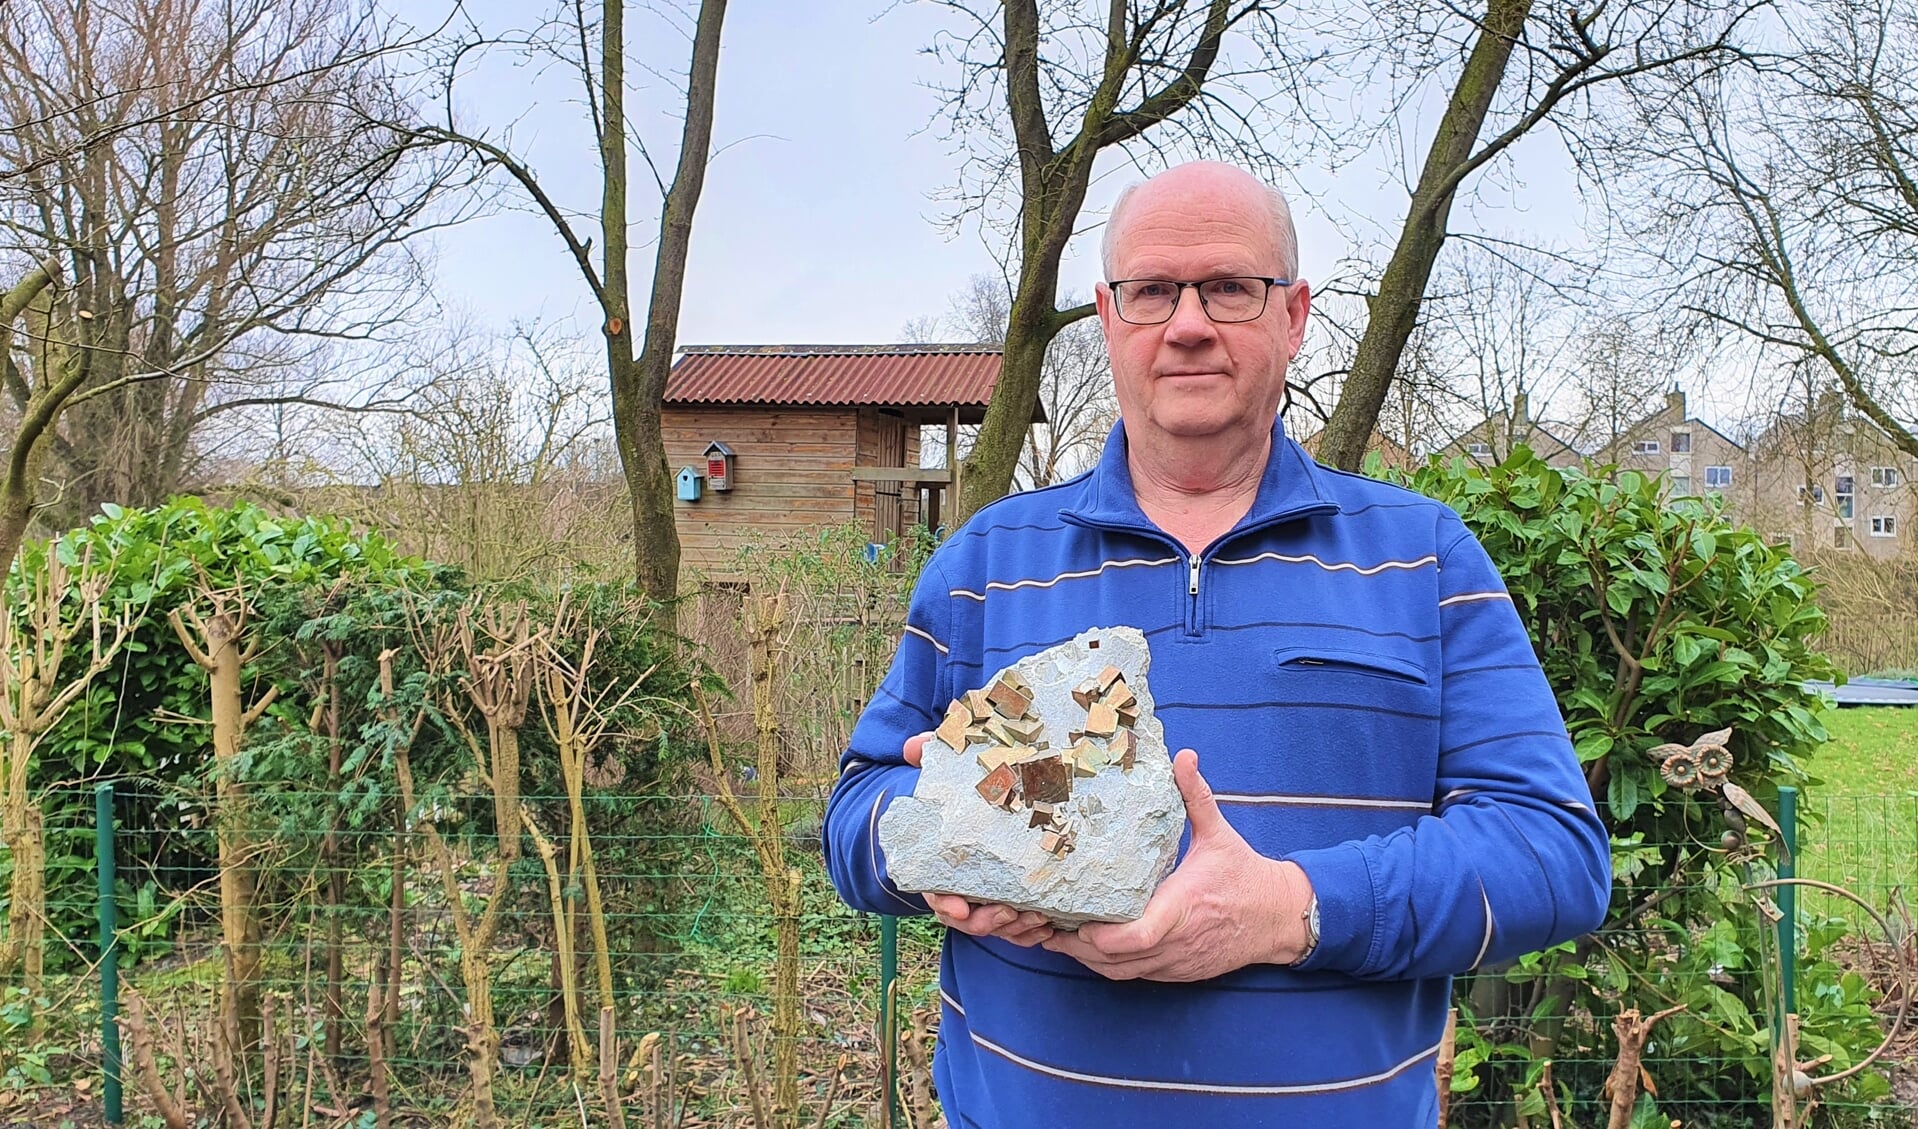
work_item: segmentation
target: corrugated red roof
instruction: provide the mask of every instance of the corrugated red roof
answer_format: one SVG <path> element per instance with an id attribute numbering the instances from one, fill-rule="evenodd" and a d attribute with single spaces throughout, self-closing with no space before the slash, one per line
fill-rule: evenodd
<path id="1" fill-rule="evenodd" d="M 894 407 L 986 406 L 1001 368 L 1002 354 L 996 347 L 973 345 L 793 346 L 684 346 L 669 376 L 664 398 L 666 404 L 866 405 Z"/>

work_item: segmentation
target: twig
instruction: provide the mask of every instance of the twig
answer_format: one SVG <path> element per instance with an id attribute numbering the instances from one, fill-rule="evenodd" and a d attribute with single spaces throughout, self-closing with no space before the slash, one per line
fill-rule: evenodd
<path id="1" fill-rule="evenodd" d="M 153 1036 L 146 1020 L 146 1012 L 143 996 L 129 987 L 125 991 L 127 1007 L 118 1020 L 127 1036 L 140 1085 L 152 1101 L 168 1129 L 190 1129 L 191 1122 L 180 1102 L 167 1088 L 158 1071 L 153 1050 Z"/>
<path id="2" fill-rule="evenodd" d="M 366 1039 L 370 1086 L 373 1099 L 376 1125 L 383 1129 L 391 1124 L 392 1112 L 385 1052 L 385 1010 L 382 996 L 385 985 L 387 953 L 375 949 L 373 966 L 369 980 L 366 1019 Z"/>
<path id="3" fill-rule="evenodd" d="M 850 1056 L 841 1054 L 832 1077 L 826 1097 L 821 1107 L 816 1129 L 826 1129 L 832 1112 L 842 1088 L 850 1062 Z"/>
<path id="4" fill-rule="evenodd" d="M 1542 1062 L 1539 1089 L 1547 1105 L 1553 1129 L 1563 1129 L 1563 1120 L 1554 1085 L 1552 1071 L 1552 1061 L 1547 1059 Z"/>
<path id="5" fill-rule="evenodd" d="M 1457 1008 L 1449 1009 L 1436 1062 L 1437 1129 L 1447 1129 L 1449 1122 L 1449 1100 L 1455 1068 Z"/>
<path id="6" fill-rule="evenodd" d="M 753 1057 L 747 1025 L 748 1009 L 742 1006 L 732 1010 L 730 1031 L 732 1051 L 744 1082 L 753 1119 L 756 1129 L 773 1129 L 765 1095 L 761 1090 L 752 1061 Z"/>

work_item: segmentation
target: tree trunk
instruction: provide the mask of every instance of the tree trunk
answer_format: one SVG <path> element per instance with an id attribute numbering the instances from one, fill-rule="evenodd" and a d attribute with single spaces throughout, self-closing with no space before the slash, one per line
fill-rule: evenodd
<path id="1" fill-rule="evenodd" d="M 785 834 L 778 798 L 781 774 L 776 650 L 786 616 L 783 596 L 771 599 L 761 598 L 752 606 L 751 685 L 758 780 L 757 823 L 753 831 L 776 926 L 777 948 L 773 1010 L 773 1124 L 780 1129 L 795 1129 L 800 1119 L 798 1046 L 801 1030 L 799 983 L 799 874 L 784 863 Z"/>
<path id="2" fill-rule="evenodd" d="M 1478 137 L 1532 4 L 1531 0 L 1489 0 L 1481 29 L 1431 144 L 1396 247 L 1369 307 L 1369 319 L 1336 407 L 1321 436 L 1318 459 L 1346 471 L 1357 471 L 1406 345 L 1416 327 L 1425 289 L 1446 236 L 1458 171 L 1472 159 Z"/>
<path id="3" fill-rule="evenodd" d="M 1006 334 L 1001 371 L 982 426 L 962 470 L 963 492 L 951 521 L 954 528 L 981 507 L 1010 492 L 1038 401 L 1045 358 L 1052 340 L 1071 319 L 1063 319 L 1054 309 L 1061 257 L 1058 250 L 1039 260 L 1028 260 L 1021 289 L 1014 303 Z M 1062 220 L 1069 228 L 1076 216 L 1076 209 Z"/>
<path id="4" fill-rule="evenodd" d="M 0 576 L 7 575 L 31 520 L 39 469 L 44 457 L 44 439 L 51 430 L 66 402 L 86 377 L 86 368 L 69 361 L 56 381 L 47 374 L 35 373 L 43 382 L 41 388 L 29 396 L 7 457 L 4 480 L 0 480 Z M 40 301 L 54 279 L 50 266 L 38 266 L 0 298 L 0 370 L 12 370 L 13 324 L 32 305 Z M 42 355 L 53 354 L 50 342 Z M 39 319 L 50 325 L 51 317 Z"/>
<path id="5" fill-rule="evenodd" d="M 637 582 L 650 598 L 668 606 L 677 594 L 680 548 L 675 522 L 673 481 L 665 455 L 660 416 L 666 382 L 674 354 L 692 226 L 709 160 L 719 52 L 726 0 L 702 0 L 695 31 L 678 165 L 664 201 L 643 345 L 638 358 L 633 355 L 627 231 L 628 227 L 622 3 L 610 0 L 604 5 L 601 90 L 604 112 L 600 147 L 604 175 L 601 216 L 605 276 L 603 302 L 617 441 L 629 490 Z"/>
<path id="6" fill-rule="evenodd" d="M 38 806 L 21 798 L 17 805 L 10 796 L 6 808 L 5 842 L 11 854 L 13 868 L 9 891 L 8 934 L 5 946 L 0 951 L 0 975 L 18 966 L 30 1013 L 38 1014 L 44 976 L 45 856 L 43 815 Z"/>
<path id="7" fill-rule="evenodd" d="M 239 623 L 230 615 L 216 614 L 206 621 L 206 653 L 210 660 L 210 706 L 216 772 L 217 832 L 222 931 L 227 976 L 223 1012 L 235 1027 L 234 1053 L 252 1045 L 258 1034 L 261 965 L 260 930 L 253 910 L 255 881 L 249 856 L 245 788 L 235 776 L 244 726 L 244 714 Z"/>
<path id="8" fill-rule="evenodd" d="M 519 785 L 521 772 L 518 727 L 502 719 L 498 721 L 489 716 L 487 720 L 489 732 L 488 741 L 495 795 L 497 849 L 501 860 L 509 865 L 520 857 L 520 806 Z"/>

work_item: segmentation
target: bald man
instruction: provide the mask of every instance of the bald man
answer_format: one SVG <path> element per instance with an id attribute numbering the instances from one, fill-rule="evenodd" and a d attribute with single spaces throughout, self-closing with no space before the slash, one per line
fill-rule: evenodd
<path id="1" fill-rule="evenodd" d="M 933 555 L 916 589 L 894 666 L 855 729 L 825 820 L 828 871 L 845 901 L 870 913 L 935 915 L 949 928 L 941 962 L 942 1020 L 934 1078 L 950 1122 L 967 1127 L 1430 1126 L 1437 1120 L 1433 1069 L 1455 974 L 1576 937 L 1601 923 L 1610 894 L 1609 846 L 1549 688 L 1496 568 L 1450 508 L 1396 487 L 1317 466 L 1277 420 L 1288 366 L 1302 344 L 1311 303 L 1285 198 L 1241 169 L 1206 162 L 1177 167 L 1125 191 L 1108 221 L 1097 302 L 1122 415 L 1095 470 L 1057 486 L 1008 497 L 979 511 Z M 1057 930 L 1036 914 L 892 886 L 875 827 L 888 801 L 912 793 L 924 740 L 948 703 L 1004 666 L 1098 625 L 1140 627 L 1152 648 L 1151 683 L 1190 823 L 1179 863 L 1136 922 Z"/>

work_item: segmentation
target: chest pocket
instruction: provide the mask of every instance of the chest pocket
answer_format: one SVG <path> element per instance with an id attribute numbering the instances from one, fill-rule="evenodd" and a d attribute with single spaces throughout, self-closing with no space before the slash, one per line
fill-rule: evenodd
<path id="1" fill-rule="evenodd" d="M 1280 675 L 1344 675 L 1424 686 L 1430 685 L 1425 670 L 1415 662 L 1394 655 L 1328 647 L 1299 646 L 1278 649 L 1273 656 Z"/>
<path id="2" fill-rule="evenodd" d="M 1277 705 L 1319 706 L 1328 711 L 1326 717 L 1339 716 L 1370 729 L 1369 721 L 1390 725 L 1436 726 L 1440 694 L 1435 680 L 1416 656 L 1379 649 L 1355 649 L 1347 639 L 1325 641 L 1307 640 L 1272 651 L 1270 677 Z"/>

